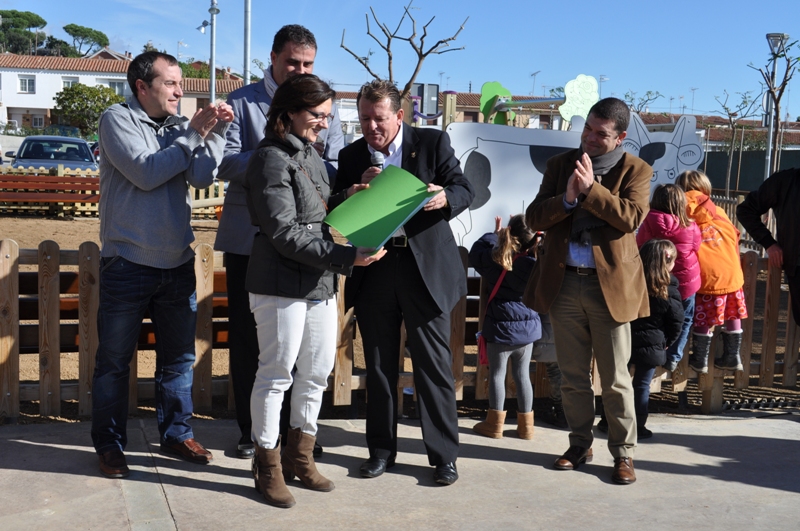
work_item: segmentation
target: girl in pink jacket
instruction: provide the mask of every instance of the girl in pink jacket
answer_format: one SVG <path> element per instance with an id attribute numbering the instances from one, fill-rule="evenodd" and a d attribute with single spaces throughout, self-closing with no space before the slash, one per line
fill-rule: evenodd
<path id="1" fill-rule="evenodd" d="M 684 318 L 679 339 L 668 348 L 664 367 L 669 371 L 674 371 L 682 357 L 683 353 L 693 321 L 695 306 L 695 295 L 701 285 L 700 270 L 697 254 L 701 244 L 701 234 L 698 225 L 687 216 L 685 192 L 675 184 L 658 185 L 652 196 L 649 212 L 639 229 L 636 237 L 637 245 L 641 248 L 643 244 L 652 239 L 665 239 L 671 241 L 677 249 L 677 255 L 672 273 L 680 282 L 679 289 L 684 311 Z"/>

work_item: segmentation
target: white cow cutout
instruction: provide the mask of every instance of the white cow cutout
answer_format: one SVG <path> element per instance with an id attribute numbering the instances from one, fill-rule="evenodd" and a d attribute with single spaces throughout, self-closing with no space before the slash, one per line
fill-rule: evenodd
<path id="1" fill-rule="evenodd" d="M 476 195 L 470 207 L 450 223 L 458 244 L 469 248 L 482 234 L 494 230 L 494 216 L 500 216 L 506 221 L 511 214 L 523 213 L 538 192 L 548 158 L 579 146 L 581 132 L 585 122 L 582 117 L 573 117 L 570 131 L 516 128 L 508 126 L 477 123 L 452 123 L 447 128 L 453 148 L 465 174 L 475 189 Z M 625 150 L 643 158 L 655 169 L 651 190 L 658 184 L 672 182 L 684 170 L 697 168 L 703 157 L 702 147 L 695 132 L 696 124 L 694 116 L 682 116 L 673 132 L 648 132 L 638 115 L 632 114 L 627 136 L 623 144 Z"/>

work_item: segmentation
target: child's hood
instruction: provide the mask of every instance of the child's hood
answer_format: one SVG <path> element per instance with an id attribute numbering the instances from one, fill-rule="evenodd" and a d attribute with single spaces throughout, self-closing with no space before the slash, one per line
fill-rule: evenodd
<path id="1" fill-rule="evenodd" d="M 693 190 L 686 192 L 687 204 L 687 214 L 699 224 L 710 222 L 714 217 L 717 208 L 708 196 L 699 191 Z"/>

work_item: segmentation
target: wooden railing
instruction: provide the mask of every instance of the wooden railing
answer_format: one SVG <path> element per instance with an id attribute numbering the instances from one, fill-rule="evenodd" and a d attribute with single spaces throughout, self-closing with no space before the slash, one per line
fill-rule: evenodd
<path id="1" fill-rule="evenodd" d="M 95 243 L 86 242 L 77 250 L 62 251 L 54 241 L 43 241 L 37 249 L 20 250 L 14 240 L 0 240 L 0 417 L 18 417 L 21 401 L 39 401 L 40 413 L 47 415 L 59 415 L 62 400 L 78 400 L 79 415 L 91 414 L 91 382 L 97 346 L 97 311 L 99 304 L 99 249 Z M 740 389 L 750 386 L 750 375 L 758 375 L 758 386 L 773 386 L 775 374 L 783 374 L 782 385 L 792 388 L 797 382 L 800 331 L 789 314 L 785 335 L 786 349 L 782 358 L 776 355 L 780 312 L 781 270 L 768 267 L 768 262 L 752 251 L 742 256 L 748 312 L 751 316 L 743 322 L 744 333 L 742 350 L 744 370 L 735 373 L 735 388 Z M 212 378 L 212 348 L 227 348 L 228 336 L 226 283 L 220 255 L 206 244 L 196 246 L 197 302 L 196 364 L 194 374 L 193 394 L 196 411 L 210 410 L 212 396 L 230 396 L 228 378 Z M 487 368 L 466 362 L 465 347 L 475 343 L 480 303 L 478 295 L 482 292 L 485 305 L 486 290 L 480 288 L 480 279 L 469 278 L 471 296 L 463 298 L 452 311 L 451 348 L 453 352 L 453 369 L 458 399 L 462 399 L 465 387 L 474 387 L 476 399 L 486 398 L 488 387 Z M 334 405 L 350 404 L 353 390 L 366 388 L 366 375 L 354 373 L 353 360 L 355 326 L 352 311 L 345 313 L 340 296 L 340 327 L 335 364 L 329 383 Z M 722 409 L 723 372 L 714 368 L 711 362 L 708 375 L 699 375 L 698 386 L 703 392 L 703 412 L 717 412 Z M 130 408 L 135 409 L 140 398 L 151 398 L 155 395 L 152 380 L 138 381 L 135 356 L 131 371 Z M 19 355 L 39 354 L 39 382 L 20 382 Z M 60 375 L 60 359 L 63 352 L 78 352 L 78 381 L 63 381 Z M 674 391 L 685 389 L 689 378 L 697 377 L 688 367 L 688 344 L 686 356 L 671 377 Z M 137 348 L 152 350 L 156 340 L 152 324 L 144 321 Z M 548 389 L 544 370 L 532 369 L 536 397 L 548 396 Z M 759 273 L 767 272 L 765 305 L 756 309 L 756 289 Z M 414 386 L 412 374 L 403 370 L 403 355 L 398 355 L 401 369 L 397 393 Z M 759 360 L 752 359 L 753 331 L 756 326 L 761 328 L 763 340 Z M 662 370 L 652 385 L 656 392 L 665 376 Z M 508 397 L 514 397 L 513 383 L 509 378 Z M 20 266 L 34 266 L 36 271 L 20 271 Z M 719 350 L 722 342 L 715 340 L 712 348 Z M 466 273 L 466 249 L 461 250 Z M 764 315 L 757 323 L 755 315 Z"/>
<path id="2" fill-rule="evenodd" d="M 18 168 L 2 167 L 0 177 L 0 213 L 11 214 L 33 214 L 57 216 L 99 217 L 98 205 L 100 198 L 99 192 L 98 171 L 64 169 L 63 166 L 54 171 L 43 168 Z M 212 218 L 216 216 L 214 206 L 223 204 L 224 196 L 224 183 L 214 182 L 210 187 L 203 189 L 190 188 L 190 193 L 193 200 L 193 218 Z M 84 178 L 88 181 L 82 185 L 77 178 Z"/>

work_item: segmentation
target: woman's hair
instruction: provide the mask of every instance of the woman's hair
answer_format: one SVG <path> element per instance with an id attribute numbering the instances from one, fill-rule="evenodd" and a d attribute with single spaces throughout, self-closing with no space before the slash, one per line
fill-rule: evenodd
<path id="1" fill-rule="evenodd" d="M 645 243 L 640 250 L 640 255 L 642 260 L 648 293 L 651 296 L 666 299 L 668 298 L 668 287 L 670 283 L 670 271 L 668 266 L 674 262 L 677 254 L 676 246 L 670 240 L 654 239 Z"/>
<path id="2" fill-rule="evenodd" d="M 514 255 L 528 248 L 534 239 L 535 233 L 529 229 L 525 223 L 525 217 L 521 214 L 512 216 L 507 227 L 501 229 L 498 234 L 498 241 L 496 246 L 492 252 L 492 259 L 498 264 L 506 270 L 511 271 Z"/>
<path id="3" fill-rule="evenodd" d="M 276 91 L 270 105 L 267 117 L 267 123 L 265 131 L 271 132 L 283 139 L 291 129 L 291 119 L 288 113 L 296 113 L 320 105 L 326 101 L 334 99 L 336 95 L 335 91 L 326 83 L 313 74 L 299 74 L 289 78 L 280 85 Z"/>
<path id="4" fill-rule="evenodd" d="M 686 170 L 678 176 L 677 183 L 686 192 L 694 190 L 699 191 L 708 196 L 711 195 L 712 188 L 710 180 L 703 171 L 695 170 Z"/>
<path id="5" fill-rule="evenodd" d="M 682 188 L 675 184 L 663 184 L 656 187 L 651 200 L 650 209 L 671 214 L 677 217 L 681 227 L 688 227 L 692 221 L 688 216 L 686 210 L 686 198 L 685 193 Z"/>

